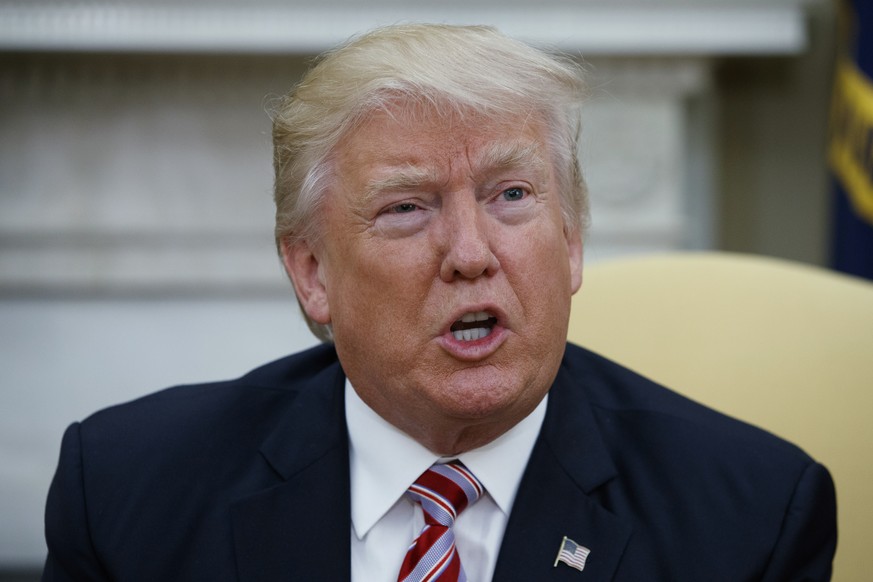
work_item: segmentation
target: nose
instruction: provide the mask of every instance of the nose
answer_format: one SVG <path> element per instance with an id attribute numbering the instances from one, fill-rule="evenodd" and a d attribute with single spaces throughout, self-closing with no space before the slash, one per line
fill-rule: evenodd
<path id="1" fill-rule="evenodd" d="M 444 251 L 440 271 L 440 278 L 446 282 L 462 279 L 470 280 L 485 275 L 492 275 L 500 269 L 499 260 L 493 251 L 488 222 L 488 218 L 478 202 L 469 198 L 465 201 L 454 200 L 452 204 L 444 204 L 442 215 L 443 227 L 440 235 L 443 240 Z"/>

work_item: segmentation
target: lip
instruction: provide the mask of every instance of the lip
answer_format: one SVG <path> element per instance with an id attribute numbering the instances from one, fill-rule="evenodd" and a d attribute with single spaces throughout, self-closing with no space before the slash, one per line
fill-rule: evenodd
<path id="1" fill-rule="evenodd" d="M 507 338 L 508 332 L 505 326 L 507 316 L 495 305 L 486 304 L 464 306 L 456 311 L 443 329 L 437 340 L 440 346 L 453 357 L 459 360 L 472 362 L 484 360 L 496 352 Z M 456 340 L 451 331 L 451 326 L 466 313 L 474 313 L 481 311 L 487 312 L 498 320 L 488 336 L 475 340 L 466 341 Z"/>

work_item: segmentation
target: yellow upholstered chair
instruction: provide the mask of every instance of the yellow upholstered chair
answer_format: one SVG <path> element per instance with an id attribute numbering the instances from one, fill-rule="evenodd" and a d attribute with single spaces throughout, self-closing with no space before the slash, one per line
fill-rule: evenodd
<path id="1" fill-rule="evenodd" d="M 830 469 L 837 487 L 839 539 L 833 580 L 855 581 L 870 580 L 871 543 L 873 539 L 873 284 L 822 269 L 768 258 L 720 253 L 680 253 L 603 262 L 586 268 L 582 289 L 574 299 L 570 325 L 570 340 L 609 357 L 692 398 L 793 441 Z"/>

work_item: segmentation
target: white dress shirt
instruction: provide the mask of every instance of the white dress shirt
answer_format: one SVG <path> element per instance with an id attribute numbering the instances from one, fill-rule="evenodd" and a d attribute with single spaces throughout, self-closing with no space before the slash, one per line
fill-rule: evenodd
<path id="1" fill-rule="evenodd" d="M 346 416 L 350 441 L 351 516 L 351 570 L 353 582 L 395 582 L 407 550 L 424 525 L 422 509 L 404 495 L 407 488 L 433 463 L 454 458 L 441 458 L 383 419 L 363 402 L 347 380 L 345 392 Z M 456 545 L 469 582 L 487 582 L 492 578 L 503 535 L 520 481 L 545 416 L 546 397 L 532 413 L 502 436 L 485 446 L 462 454 L 457 457 L 474 473 L 484 486 L 485 492 L 478 502 L 464 511 L 454 523 Z"/>

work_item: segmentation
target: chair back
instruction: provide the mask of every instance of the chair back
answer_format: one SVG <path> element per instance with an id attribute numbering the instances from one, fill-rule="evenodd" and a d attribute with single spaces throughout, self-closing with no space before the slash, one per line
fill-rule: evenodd
<path id="1" fill-rule="evenodd" d="M 873 311 L 873 284 L 818 268 L 769 258 L 719 253 L 678 253 L 604 262 L 586 268 L 582 290 L 574 297 L 569 340 L 594 350 L 697 401 L 758 426 L 794 442 L 830 469 L 837 488 L 839 540 L 834 572 L 834 580 L 868 580 L 870 543 L 873 536 Z"/>

